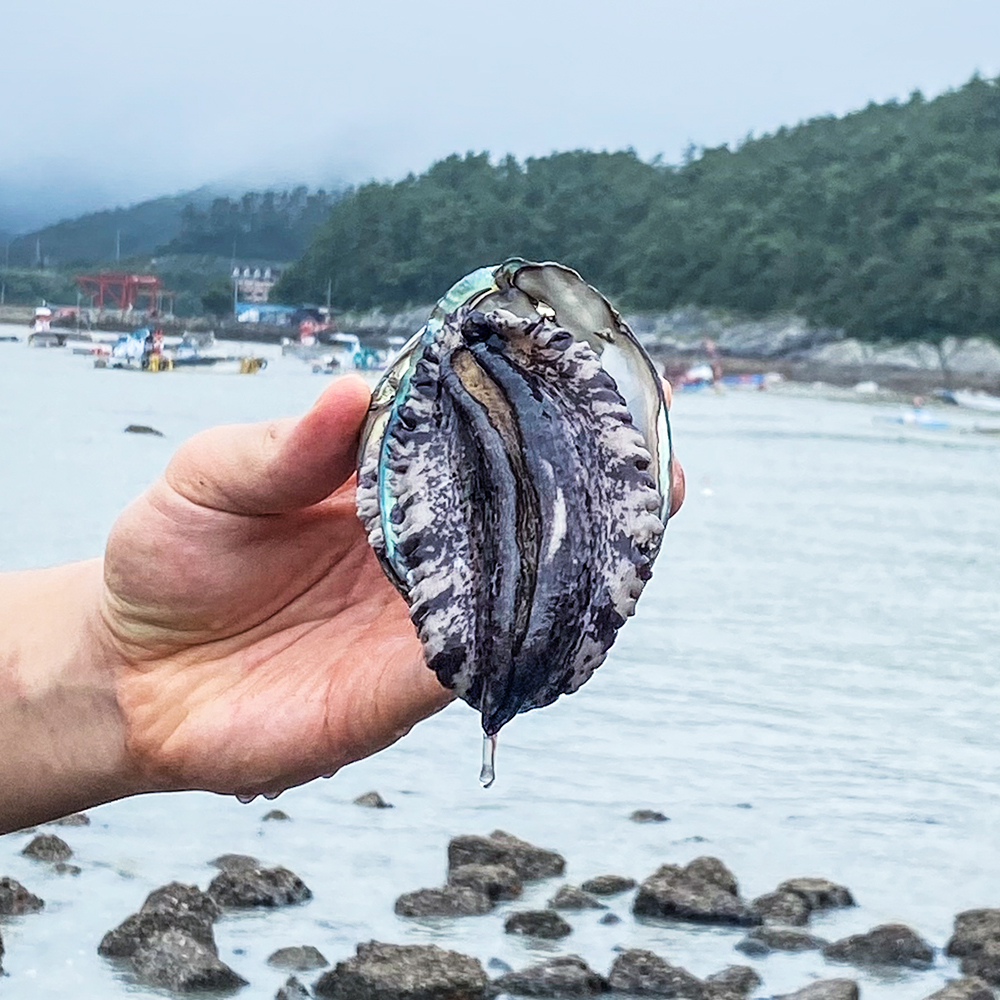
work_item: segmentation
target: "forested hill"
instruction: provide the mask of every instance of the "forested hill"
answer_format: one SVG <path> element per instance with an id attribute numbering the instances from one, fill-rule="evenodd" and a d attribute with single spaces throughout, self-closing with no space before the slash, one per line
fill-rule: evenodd
<path id="1" fill-rule="evenodd" d="M 929 102 L 916 92 L 907 101 L 874 105 L 841 118 L 823 117 L 742 143 L 737 149 L 708 148 L 679 166 L 644 163 L 631 153 L 575 152 L 492 165 L 487 155 L 453 156 L 396 184 L 368 183 L 336 205 L 302 259 L 283 276 L 276 293 L 288 301 L 321 300 L 331 280 L 333 303 L 343 309 L 434 301 L 455 279 L 475 267 L 513 255 L 567 262 L 628 309 L 657 310 L 694 302 L 758 315 L 787 309 L 862 337 L 933 340 L 948 335 L 985 334 L 1000 338 L 1000 81 L 976 79 Z"/>

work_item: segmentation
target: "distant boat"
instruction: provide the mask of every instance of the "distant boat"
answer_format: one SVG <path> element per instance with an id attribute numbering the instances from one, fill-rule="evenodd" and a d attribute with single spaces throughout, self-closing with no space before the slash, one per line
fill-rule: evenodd
<path id="1" fill-rule="evenodd" d="M 1000 397 L 994 396 L 982 391 L 962 390 L 943 390 L 938 394 L 941 399 L 947 402 L 967 408 L 988 412 L 1000 412 Z"/>

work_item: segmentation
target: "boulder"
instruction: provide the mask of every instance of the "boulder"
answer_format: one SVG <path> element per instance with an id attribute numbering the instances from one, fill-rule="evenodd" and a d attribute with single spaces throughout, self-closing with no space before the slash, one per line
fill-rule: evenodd
<path id="1" fill-rule="evenodd" d="M 615 925 L 621 923 L 621 918 L 616 914 L 612 912 L 608 912 L 602 916 L 598 922 L 603 925 Z"/>
<path id="2" fill-rule="evenodd" d="M 933 963 L 934 949 L 913 930 L 901 924 L 879 925 L 867 933 L 852 935 L 827 945 L 822 949 L 826 960 L 844 962 L 859 965 L 883 965 L 925 968 Z"/>
<path id="3" fill-rule="evenodd" d="M 1000 943 L 1000 909 L 974 909 L 960 913 L 955 917 L 953 933 L 946 946 L 946 954 L 955 957 L 962 957 L 977 954 L 990 942 Z"/>
<path id="4" fill-rule="evenodd" d="M 289 821 L 290 819 L 289 815 L 280 809 L 272 809 L 262 817 L 262 821 Z"/>
<path id="5" fill-rule="evenodd" d="M 856 981 L 842 978 L 832 978 L 818 981 L 790 994 L 776 996 L 772 1000 L 859 1000 L 859 989 Z"/>
<path id="6" fill-rule="evenodd" d="M 271 954 L 267 960 L 267 964 L 285 971 L 296 972 L 303 972 L 326 967 L 329 963 L 319 950 L 312 946 L 293 946 L 279 949 Z"/>
<path id="7" fill-rule="evenodd" d="M 493 900 L 484 893 L 466 886 L 449 885 L 444 887 L 423 889 L 401 895 L 395 902 L 394 911 L 397 915 L 409 917 L 462 916 L 482 915 L 491 911 L 494 906 Z"/>
<path id="8" fill-rule="evenodd" d="M 556 852 L 537 847 L 499 830 L 486 837 L 476 836 L 460 836 L 452 839 L 448 847 L 448 871 L 470 864 L 500 864 L 513 869 L 521 879 L 527 881 L 561 875 L 565 868 L 565 859 Z"/>
<path id="9" fill-rule="evenodd" d="M 380 809 L 393 808 L 392 804 L 385 801 L 377 791 L 371 791 L 358 797 L 353 800 L 354 804 L 362 807 Z"/>
<path id="10" fill-rule="evenodd" d="M 56 835 L 46 834 L 40 834 L 33 838 L 27 846 L 21 851 L 22 855 L 41 861 L 52 862 L 67 861 L 73 854 L 72 850 L 66 842 Z"/>
<path id="11" fill-rule="evenodd" d="M 273 868 L 261 868 L 222 872 L 209 884 L 208 893 L 220 906 L 234 908 L 272 907 L 303 903 L 312 898 L 312 891 L 290 870 L 280 866 Z"/>
<path id="12" fill-rule="evenodd" d="M 284 985 L 280 987 L 275 996 L 275 1000 L 311 1000 L 311 995 L 308 989 L 295 977 L 291 975 Z"/>
<path id="13" fill-rule="evenodd" d="M 594 895 L 613 895 L 630 890 L 636 886 L 636 881 L 631 878 L 610 874 L 595 877 L 586 881 L 581 884 L 581 889 Z"/>
<path id="14" fill-rule="evenodd" d="M 168 931 L 179 931 L 216 955 L 217 947 L 214 939 L 213 924 L 220 914 L 219 907 L 211 898 L 196 887 L 175 882 L 159 888 L 150 893 L 140 910 L 105 935 L 98 948 L 99 954 L 108 957 L 130 957 L 154 938 Z"/>
<path id="15" fill-rule="evenodd" d="M 53 865 L 53 870 L 59 874 L 67 874 L 73 876 L 77 876 L 81 874 L 82 870 L 79 866 L 73 865 L 66 862 L 58 862 Z"/>
<path id="16" fill-rule="evenodd" d="M 485 1000 L 488 979 L 478 959 L 431 945 L 393 945 L 373 941 L 358 945 L 356 956 L 340 963 L 321 977 L 312 988 L 316 996 L 336 1000 Z"/>
<path id="17" fill-rule="evenodd" d="M 74 813 L 51 821 L 46 825 L 69 826 L 77 827 L 80 826 L 88 826 L 91 822 L 89 817 L 84 813 Z"/>
<path id="18" fill-rule="evenodd" d="M 824 939 L 795 929 L 771 926 L 764 926 L 751 929 L 747 936 L 735 945 L 736 949 L 746 954 L 758 956 L 775 951 L 788 951 L 793 952 L 823 949 L 829 942 Z"/>
<path id="19" fill-rule="evenodd" d="M 929 996 L 924 1000 L 995 1000 L 994 994 L 986 982 L 976 977 L 965 977 L 960 979 L 950 981 L 942 988 Z"/>
<path id="20" fill-rule="evenodd" d="M 552 909 L 561 910 L 607 909 L 606 905 L 590 894 L 578 888 L 564 884 L 548 902 L 547 906 Z"/>
<path id="21" fill-rule="evenodd" d="M 710 856 L 704 856 L 695 859 L 683 868 L 688 875 L 717 886 L 735 896 L 739 895 L 738 884 L 734 875 L 721 860 Z"/>
<path id="22" fill-rule="evenodd" d="M 37 912 L 43 909 L 44 901 L 30 892 L 17 881 L 8 877 L 1 877 L 0 882 L 0 916 L 14 916 Z"/>
<path id="23" fill-rule="evenodd" d="M 640 823 L 660 823 L 669 821 L 669 817 L 659 811 L 648 809 L 637 809 L 631 813 L 630 818 L 633 822 Z"/>
<path id="24" fill-rule="evenodd" d="M 162 437 L 164 436 L 162 432 L 148 425 L 130 424 L 125 429 L 125 433 L 149 435 Z"/>
<path id="25" fill-rule="evenodd" d="M 512 900 L 520 897 L 523 891 L 522 881 L 515 870 L 505 865 L 493 864 L 472 864 L 449 870 L 448 875 L 448 885 L 465 886 L 476 890 L 485 894 L 494 900 Z"/>
<path id="26" fill-rule="evenodd" d="M 245 980 L 219 959 L 215 952 L 180 930 L 172 929 L 156 935 L 144 942 L 131 957 L 131 965 L 138 979 L 144 984 L 179 992 L 232 989 L 248 984 Z"/>
<path id="27" fill-rule="evenodd" d="M 993 986 L 1000 987 L 1000 942 L 991 941 L 986 944 L 976 953 L 962 958 L 960 968 L 965 975 L 981 978 Z"/>
<path id="28" fill-rule="evenodd" d="M 716 884 L 701 879 L 674 865 L 664 865 L 641 884 L 633 904 L 633 913 L 638 916 L 656 917 L 706 923 L 752 926 L 762 923 L 759 914 L 744 900 Z"/>
<path id="29" fill-rule="evenodd" d="M 214 858 L 209 864 L 223 871 L 239 871 L 258 868 L 262 867 L 262 863 L 257 859 L 249 855 L 232 853 L 227 853 Z"/>
<path id="30" fill-rule="evenodd" d="M 731 1000 L 731 998 L 746 998 L 762 981 L 760 976 L 752 967 L 743 965 L 733 965 L 709 976 L 704 981 L 706 996 L 715 1000 Z"/>
<path id="31" fill-rule="evenodd" d="M 492 991 L 524 996 L 553 998 L 570 997 L 590 997 L 598 995 L 608 990 L 608 983 L 605 978 L 592 970 L 583 959 L 575 955 L 556 957 L 522 970 L 509 972 L 491 983 Z"/>
<path id="32" fill-rule="evenodd" d="M 540 911 L 522 911 L 511 914 L 506 920 L 504 926 L 505 932 L 509 934 L 518 934 L 547 939 L 557 939 L 569 935 L 573 928 L 560 916 L 550 909 Z"/>
<path id="33" fill-rule="evenodd" d="M 811 911 L 821 911 L 854 906 L 855 902 L 851 893 L 847 888 L 826 879 L 807 877 L 788 879 L 781 883 L 775 891 L 779 893 L 791 892 L 802 897 Z"/>
<path id="34" fill-rule="evenodd" d="M 793 892 L 773 892 L 757 897 L 752 901 L 751 905 L 761 916 L 765 922 L 793 926 L 803 926 L 807 924 L 810 916 L 810 906 L 803 896 Z"/>
<path id="35" fill-rule="evenodd" d="M 614 960 L 608 978 L 612 991 L 636 995 L 701 1000 L 705 994 L 705 988 L 702 981 L 682 968 L 674 966 L 653 952 L 641 949 L 628 949 L 618 954 Z"/>

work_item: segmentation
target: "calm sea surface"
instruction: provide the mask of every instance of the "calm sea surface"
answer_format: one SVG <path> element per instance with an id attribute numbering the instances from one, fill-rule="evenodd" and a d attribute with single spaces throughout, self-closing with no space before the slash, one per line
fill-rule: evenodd
<path id="1" fill-rule="evenodd" d="M 831 939 L 894 920 L 909 924 L 940 949 L 959 910 L 1000 903 L 1000 438 L 959 431 L 908 428 L 875 419 L 899 412 L 888 406 L 793 395 L 786 392 L 679 395 L 672 414 L 676 446 L 688 473 L 688 500 L 669 531 L 652 581 L 607 662 L 579 694 L 514 721 L 502 732 L 496 785 L 479 788 L 479 718 L 461 702 L 418 728 L 393 749 L 278 799 L 292 822 L 260 822 L 270 805 L 196 793 L 144 797 L 92 810 L 89 828 L 53 828 L 71 844 L 82 875 L 62 877 L 19 855 L 30 834 L 0 837 L 0 870 L 47 900 L 44 913 L 2 922 L 5 1000 L 147 994 L 96 954 L 101 935 L 137 909 L 150 890 L 174 878 L 206 887 L 220 852 L 244 852 L 295 871 L 315 893 L 307 906 L 224 917 L 215 927 L 221 957 L 251 982 L 240 997 L 271 998 L 285 976 L 264 963 L 277 947 L 311 943 L 336 963 L 362 941 L 431 942 L 520 968 L 551 954 L 576 953 L 605 973 L 618 946 L 647 947 L 700 976 L 751 960 L 764 979 L 758 997 L 791 991 L 818 977 L 857 976 L 865 999 L 925 997 L 958 970 L 942 956 L 932 970 L 879 976 L 825 963 L 817 952 L 748 960 L 733 949 L 740 931 L 637 923 L 629 914 L 630 895 L 611 901 L 623 923 L 601 926 L 598 912 L 567 914 L 574 934 L 545 947 L 502 933 L 506 913 L 546 903 L 559 881 L 542 882 L 487 916 L 446 921 L 409 921 L 392 914 L 397 894 L 444 883 L 448 838 L 502 829 L 565 854 L 570 884 L 608 871 L 643 878 L 661 864 L 715 854 L 736 873 L 744 896 L 755 896 L 793 875 L 827 876 L 852 888 L 860 906 L 812 921 L 814 932 Z M 96 556 L 118 511 L 159 473 L 178 443 L 204 426 L 301 413 L 327 382 L 298 361 L 277 358 L 257 377 L 175 373 L 161 377 L 93 369 L 89 360 L 57 350 L 30 350 L 22 344 L 0 344 L 0 569 L 10 570 Z M 396 808 L 366 811 L 351 799 L 375 788 Z M 637 826 L 628 815 L 641 806 L 664 811 L 671 822 Z M 129 422 L 157 426 L 164 438 L 122 434 Z"/>

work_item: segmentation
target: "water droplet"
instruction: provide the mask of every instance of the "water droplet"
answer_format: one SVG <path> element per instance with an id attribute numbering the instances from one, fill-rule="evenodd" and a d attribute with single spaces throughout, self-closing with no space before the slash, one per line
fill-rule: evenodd
<path id="1" fill-rule="evenodd" d="M 244 795 L 246 794 L 237 794 L 236 797 L 239 802 L 244 805 L 249 805 L 258 797 L 254 794 Z"/>
<path id="2" fill-rule="evenodd" d="M 497 743 L 497 736 L 484 734 L 483 745 L 483 749 L 482 766 L 479 778 L 480 782 L 484 788 L 490 787 L 493 783 L 495 779 L 495 763 Z"/>

